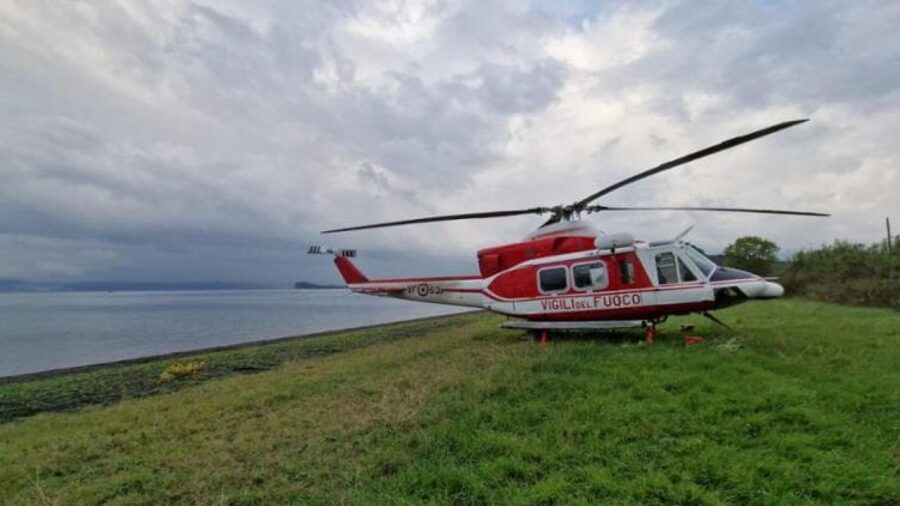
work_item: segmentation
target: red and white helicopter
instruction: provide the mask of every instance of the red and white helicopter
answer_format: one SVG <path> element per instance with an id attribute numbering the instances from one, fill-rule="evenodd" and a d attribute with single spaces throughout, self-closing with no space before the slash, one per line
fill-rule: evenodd
<path id="1" fill-rule="evenodd" d="M 653 342 L 657 325 L 671 315 L 699 313 L 722 325 L 710 312 L 749 300 L 779 298 L 784 292 L 780 285 L 755 274 L 717 265 L 696 248 L 681 240 L 690 228 L 671 240 L 652 242 L 636 240 L 628 233 L 604 234 L 580 219 L 581 215 L 609 211 L 677 210 L 758 213 L 778 215 L 829 216 L 822 213 L 761 209 L 710 207 L 626 207 L 591 204 L 598 199 L 622 187 L 695 160 L 807 121 L 803 119 L 780 123 L 697 151 L 626 178 L 571 204 L 546 207 L 446 215 L 327 230 L 323 234 L 422 223 L 550 213 L 550 218 L 521 242 L 486 248 L 477 252 L 480 275 L 369 280 L 349 258 L 356 257 L 355 250 L 327 250 L 318 246 L 310 247 L 309 254 L 334 254 L 334 262 L 350 290 L 362 294 L 393 297 L 417 301 L 479 308 L 512 317 L 502 326 L 539 332 L 544 343 L 550 331 L 634 327 L 647 327 L 647 341 Z"/>

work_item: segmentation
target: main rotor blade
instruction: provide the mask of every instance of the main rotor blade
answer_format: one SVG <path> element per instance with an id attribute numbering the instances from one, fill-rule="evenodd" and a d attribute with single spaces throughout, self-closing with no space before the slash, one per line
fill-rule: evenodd
<path id="1" fill-rule="evenodd" d="M 540 214 L 550 211 L 550 208 L 542 207 L 535 207 L 526 209 L 498 211 L 481 212 L 447 215 L 443 215 L 421 218 L 388 222 L 359 226 L 334 229 L 323 231 L 320 233 L 332 233 L 368 229 L 406 225 L 411 224 L 474 219 L 505 217 L 528 214 Z"/>
<path id="2" fill-rule="evenodd" d="M 557 223 L 561 221 L 561 217 L 558 213 L 554 213 L 554 215 L 549 218 L 546 222 L 542 224 L 539 228 L 541 228 Z"/>
<path id="3" fill-rule="evenodd" d="M 599 191 L 577 202 L 574 207 L 581 208 L 600 197 L 627 185 L 659 173 L 693 161 L 756 139 L 807 121 L 809 119 L 801 119 L 780 123 L 751 133 L 726 140 L 720 143 L 700 150 L 662 164 L 622 180 Z"/>
<path id="4" fill-rule="evenodd" d="M 710 211 L 751 213 L 804 216 L 827 217 L 831 214 L 814 212 L 794 211 L 770 209 L 734 208 L 724 207 L 631 207 L 588 206 L 585 210 L 589 212 L 610 211 L 655 211 L 672 210 L 695 211 Z"/>

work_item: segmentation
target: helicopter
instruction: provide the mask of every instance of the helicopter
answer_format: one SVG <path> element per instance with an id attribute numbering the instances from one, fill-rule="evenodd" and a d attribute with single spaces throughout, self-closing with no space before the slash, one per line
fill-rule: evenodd
<path id="1" fill-rule="evenodd" d="M 355 250 L 310 247 L 308 254 L 332 254 L 338 270 L 351 292 L 426 302 L 479 308 L 510 317 L 501 327 L 531 331 L 545 344 L 551 331 L 646 328 L 646 342 L 653 342 L 659 325 L 671 315 L 698 313 L 727 328 L 712 312 L 751 300 L 781 298 L 785 289 L 771 278 L 716 264 L 696 247 L 683 240 L 691 227 L 669 240 L 651 241 L 638 240 L 628 233 L 604 234 L 580 217 L 602 212 L 653 211 L 671 210 L 827 217 L 828 213 L 735 207 L 607 206 L 595 201 L 625 186 L 688 163 L 808 121 L 800 119 L 780 123 L 712 145 L 622 179 L 571 204 L 435 216 L 324 230 L 326 234 L 423 223 L 549 214 L 549 218 L 520 242 L 484 248 L 477 252 L 479 274 L 467 276 L 417 277 L 390 279 L 370 279 L 354 264 Z"/>

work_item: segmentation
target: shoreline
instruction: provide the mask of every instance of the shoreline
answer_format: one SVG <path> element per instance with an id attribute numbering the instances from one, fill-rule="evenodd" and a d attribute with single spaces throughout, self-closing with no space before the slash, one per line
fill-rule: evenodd
<path id="1" fill-rule="evenodd" d="M 301 334 L 257 340 L 240 343 L 173 352 L 98 363 L 52 369 L 6 376 L 0 376 L 0 385 L 25 381 L 44 379 L 75 373 L 90 372 L 99 369 L 118 366 L 125 366 L 143 364 L 159 360 L 164 360 L 222 351 L 230 351 L 298 340 L 321 337 L 342 333 L 376 329 L 393 325 L 426 321 L 482 312 L 483 310 L 476 309 L 452 314 L 415 318 L 390 322 L 328 330 L 305 334 Z"/>

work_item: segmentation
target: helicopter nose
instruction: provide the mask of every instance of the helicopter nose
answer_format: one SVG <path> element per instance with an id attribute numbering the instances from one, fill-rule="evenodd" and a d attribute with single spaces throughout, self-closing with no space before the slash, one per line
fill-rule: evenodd
<path id="1" fill-rule="evenodd" d="M 779 298 L 783 296 L 784 292 L 784 288 L 780 284 L 772 282 L 766 281 L 761 294 L 757 298 L 766 299 Z"/>
<path id="2" fill-rule="evenodd" d="M 761 279 L 754 282 L 739 284 L 739 289 L 747 299 L 770 299 L 782 297 L 784 291 L 783 287 L 779 284 Z"/>

